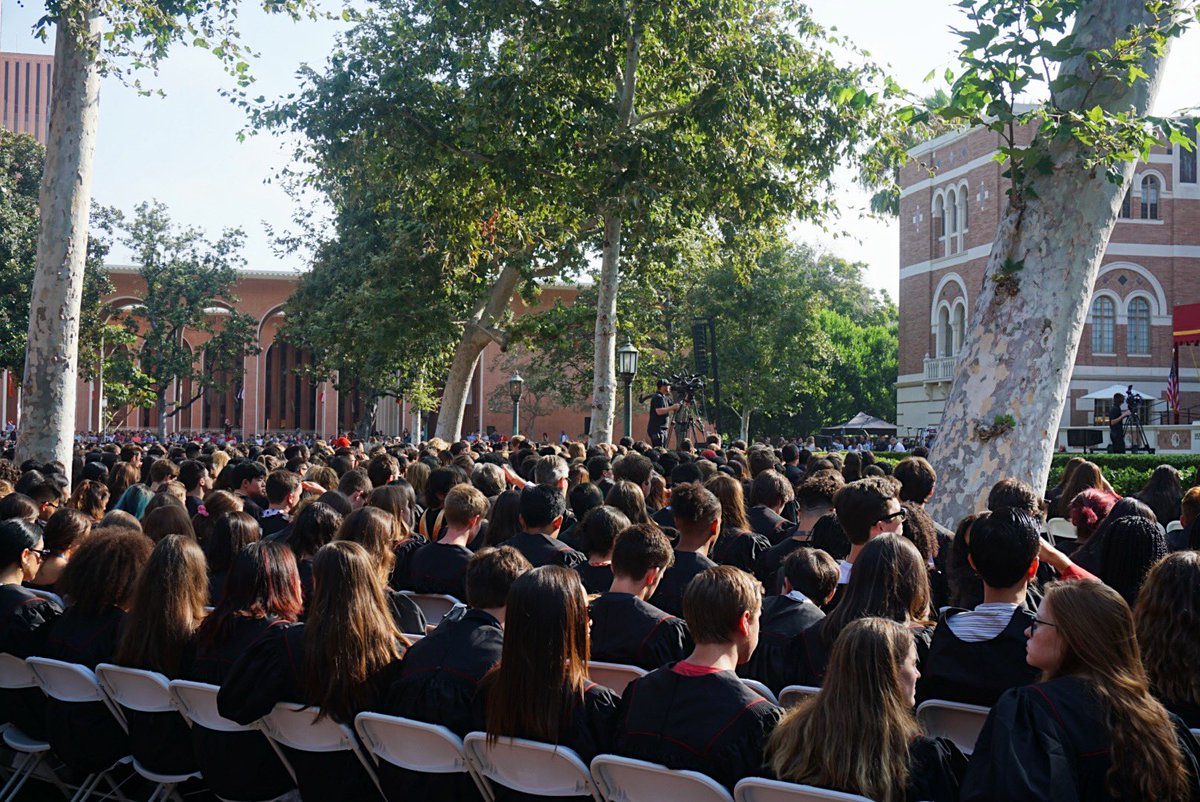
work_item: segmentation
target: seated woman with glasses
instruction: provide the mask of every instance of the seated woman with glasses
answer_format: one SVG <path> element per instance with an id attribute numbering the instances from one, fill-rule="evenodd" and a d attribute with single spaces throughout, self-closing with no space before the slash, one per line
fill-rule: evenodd
<path id="1" fill-rule="evenodd" d="M 1042 672 L 1041 683 L 1008 690 L 992 708 L 975 748 L 960 799 L 965 801 L 1006 800 L 1070 802 L 1074 800 L 1196 800 L 1199 745 L 1182 722 L 1152 696 L 1134 632 L 1133 617 L 1124 599 L 1112 588 L 1091 580 L 1051 585 L 1028 629 L 1027 661 Z"/>

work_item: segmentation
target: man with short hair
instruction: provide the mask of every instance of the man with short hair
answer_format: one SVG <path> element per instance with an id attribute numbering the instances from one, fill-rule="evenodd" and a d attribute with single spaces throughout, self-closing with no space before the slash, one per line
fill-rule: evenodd
<path id="1" fill-rule="evenodd" d="M 788 555 L 811 544 L 813 529 L 817 522 L 832 509 L 834 496 L 845 485 L 841 475 L 834 471 L 820 471 L 805 479 L 796 490 L 796 499 L 800 513 L 796 526 L 790 530 L 790 536 L 758 555 L 754 565 L 754 572 L 770 594 L 778 593 L 782 583 L 778 575 L 780 567 Z"/>
<path id="2" fill-rule="evenodd" d="M 472 557 L 469 545 L 476 535 L 488 510 L 488 499 L 476 488 L 468 484 L 458 484 L 447 493 L 443 508 L 447 528 L 441 539 L 423 544 L 413 552 L 409 563 L 407 589 L 420 593 L 433 593 L 450 595 L 463 600 L 466 595 L 466 571 Z"/>
<path id="3" fill-rule="evenodd" d="M 650 670 L 680 659 L 691 649 L 691 643 L 686 626 L 682 620 L 655 607 L 646 601 L 655 591 L 665 573 L 675 560 L 668 538 L 656 527 L 647 523 L 627 528 L 618 534 L 613 548 L 612 561 L 613 580 L 609 591 L 602 594 L 591 603 L 590 612 L 592 624 L 590 637 L 591 659 L 601 661 L 633 665 Z"/>
<path id="4" fill-rule="evenodd" d="M 676 546 L 674 563 L 665 573 L 656 591 L 649 599 L 651 604 L 672 615 L 679 616 L 683 614 L 683 600 L 685 589 L 690 581 L 705 570 L 717 566 L 707 555 L 720 532 L 721 516 L 720 503 L 712 492 L 695 482 L 674 487 L 672 494 L 673 516 L 680 535 Z"/>
<path id="5" fill-rule="evenodd" d="M 800 466 L 799 461 L 800 452 L 798 447 L 792 443 L 787 443 L 782 448 L 783 472 L 786 478 L 794 485 L 798 484 L 802 480 L 804 473 Z"/>
<path id="6" fill-rule="evenodd" d="M 386 713 L 446 727 L 461 737 L 474 729 L 472 704 L 479 682 L 501 658 L 507 595 L 513 582 L 532 567 L 518 551 L 506 545 L 482 550 L 471 558 L 466 571 L 466 600 L 471 609 L 454 608 L 430 634 L 407 649 L 398 679 L 390 687 L 381 710 Z M 383 760 L 378 771 L 388 799 L 468 800 L 478 798 L 474 784 L 466 773 L 430 774 L 404 771 Z"/>
<path id="7" fill-rule="evenodd" d="M 731 790 L 741 778 L 763 774 L 763 746 L 781 716 L 781 710 L 748 688 L 735 674 L 737 666 L 749 660 L 758 642 L 762 590 L 751 575 L 730 566 L 719 566 L 703 571 L 689 584 L 684 599 L 685 617 L 696 647 L 685 660 L 658 669 L 629 683 L 620 701 L 615 750 L 619 755 L 661 764 L 675 770 L 692 770 L 704 773 Z"/>
<path id="8" fill-rule="evenodd" d="M 612 466 L 610 460 L 601 454 L 587 459 L 586 466 L 591 482 L 597 486 L 605 497 L 614 484 Z"/>
<path id="9" fill-rule="evenodd" d="M 378 453 L 368 463 L 366 471 L 373 488 L 386 486 L 400 477 L 400 470 L 398 460 L 386 453 Z"/>
<path id="10" fill-rule="evenodd" d="M 786 538 L 790 529 L 794 527 L 794 522 L 788 520 L 780 514 L 784 508 L 794 497 L 793 487 L 783 475 L 771 468 L 759 472 L 753 479 L 748 501 L 747 520 L 752 530 L 768 539 L 772 545 L 776 545 Z"/>
<path id="11" fill-rule="evenodd" d="M 556 488 L 531 483 L 522 490 L 519 505 L 519 520 L 522 530 L 507 540 L 505 544 L 517 548 L 535 568 L 550 564 L 572 568 L 586 561 L 586 555 L 572 549 L 557 539 L 565 509 L 565 501 Z"/>
<path id="12" fill-rule="evenodd" d="M 355 510 L 362 508 L 373 489 L 373 485 L 366 472 L 361 469 L 354 469 L 343 473 L 339 479 L 337 490 L 347 497 Z"/>
<path id="13" fill-rule="evenodd" d="M 1005 506 L 981 518 L 972 525 L 968 547 L 968 561 L 984 583 L 984 601 L 972 611 L 945 608 L 934 632 L 928 656 L 924 660 L 917 691 L 919 701 L 932 698 L 991 707 L 1008 688 L 1035 683 L 1040 672 L 1026 663 L 1026 631 L 1035 617 L 1026 604 L 1028 587 L 1038 572 L 1040 541 L 1037 521 L 1024 510 Z"/>
<path id="14" fill-rule="evenodd" d="M 268 508 L 263 510 L 259 523 L 264 537 L 278 532 L 289 525 L 291 512 L 299 502 L 302 491 L 301 479 L 297 474 L 284 470 L 276 470 L 269 474 L 266 481 L 266 494 L 269 504 Z"/>
<path id="15" fill-rule="evenodd" d="M 669 438 L 671 419 L 671 415 L 683 406 L 683 401 L 672 402 L 670 395 L 670 382 L 664 378 L 660 378 L 657 383 L 657 392 L 651 397 L 647 427 L 647 436 L 652 447 L 665 447 Z"/>
<path id="16" fill-rule="evenodd" d="M 206 466 L 198 460 L 190 459 L 185 461 L 180 465 L 179 474 L 179 480 L 184 486 L 186 495 L 185 502 L 189 516 L 195 516 L 203 501 L 204 495 L 212 489 L 212 483 L 211 476 Z"/>
<path id="17" fill-rule="evenodd" d="M 265 487 L 268 471 L 262 463 L 245 459 L 234 468 L 234 493 L 243 500 L 243 509 L 257 521 L 261 520 L 263 509 L 270 505 L 265 495 Z"/>
<path id="18" fill-rule="evenodd" d="M 167 482 L 177 477 L 179 472 L 178 466 L 167 458 L 158 458 L 150 465 L 149 474 L 149 486 L 152 492 L 156 493 L 162 490 Z"/>
<path id="19" fill-rule="evenodd" d="M 1200 517 L 1200 487 L 1192 487 L 1183 496 L 1179 521 L 1182 528 L 1174 531 L 1166 532 L 1169 551 L 1175 551 L 1200 548 L 1200 531 L 1197 531 L 1196 522 Z"/>
<path id="20" fill-rule="evenodd" d="M 641 454 L 632 451 L 622 456 L 612 467 L 612 471 L 614 482 L 624 480 L 629 481 L 638 486 L 642 491 L 644 496 L 649 494 L 650 479 L 653 469 L 653 464 L 650 459 Z"/>
<path id="21" fill-rule="evenodd" d="M 846 484 L 834 497 L 834 505 L 839 523 L 851 544 L 851 550 L 846 559 L 840 562 L 839 589 L 849 582 L 853 564 L 869 540 L 876 535 L 884 533 L 902 534 L 905 514 L 898 498 L 898 483 L 890 479 L 881 477 L 870 477 Z"/>

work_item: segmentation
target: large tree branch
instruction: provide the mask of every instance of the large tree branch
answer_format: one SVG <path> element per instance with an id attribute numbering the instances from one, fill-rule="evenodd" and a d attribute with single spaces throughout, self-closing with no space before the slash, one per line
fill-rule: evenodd
<path id="1" fill-rule="evenodd" d="M 687 103 L 663 109 L 649 112 L 641 116 L 635 112 L 630 123 L 630 128 L 636 127 L 645 123 L 655 120 L 675 115 L 687 113 L 694 109 L 697 104 L 697 100 L 693 100 Z"/>

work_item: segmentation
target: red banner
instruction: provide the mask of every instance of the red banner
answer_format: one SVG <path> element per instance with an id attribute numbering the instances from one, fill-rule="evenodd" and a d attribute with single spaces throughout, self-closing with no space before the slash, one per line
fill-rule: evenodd
<path id="1" fill-rule="evenodd" d="M 1200 304 L 1190 304 L 1188 305 L 1178 305 L 1174 307 L 1174 320 L 1173 330 L 1175 346 L 1200 344 Z"/>

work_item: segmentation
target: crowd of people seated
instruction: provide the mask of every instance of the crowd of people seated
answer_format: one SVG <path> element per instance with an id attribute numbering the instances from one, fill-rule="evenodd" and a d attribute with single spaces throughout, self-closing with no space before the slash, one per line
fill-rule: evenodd
<path id="1" fill-rule="evenodd" d="M 1159 467 L 1141 493 L 1121 499 L 1095 464 L 1078 458 L 1046 493 L 1009 478 L 992 487 L 985 508 L 959 521 L 934 522 L 924 505 L 936 494 L 936 473 L 919 448 L 891 468 L 865 450 L 845 456 L 717 441 L 673 451 L 625 441 L 616 446 L 432 441 L 421 445 L 353 443 L 343 438 L 333 444 L 110 444 L 80 451 L 73 466 L 0 463 L 0 651 L 19 658 L 46 657 L 92 668 L 107 662 L 216 686 L 220 716 L 249 726 L 286 701 L 308 706 L 321 718 L 350 725 L 369 710 L 497 739 L 523 738 L 571 749 L 583 762 L 608 753 L 703 773 L 731 791 L 743 777 L 766 777 L 895 802 L 1200 800 L 1200 653 L 1200 487 L 1184 490 L 1175 468 Z M 199 776 L 183 788 L 197 798 L 272 799 L 295 789 L 304 800 L 479 800 L 481 792 L 468 774 L 425 774 L 382 761 L 374 778 L 352 752 L 280 753 L 262 731 L 213 731 L 170 712 L 127 711 L 122 723 L 103 702 L 63 702 L 26 687 L 0 689 L 0 719 L 49 746 L 71 772 L 100 773 L 130 753 L 152 773 Z M 923 730 L 915 708 L 930 699 L 990 709 L 974 748 Z M 613 689 L 590 679 L 593 662 L 633 667 L 629 684 Z M 1057 540 L 1047 534 L 1047 517 L 1069 520 L 1076 537 Z M 811 692 L 784 710 L 774 700 L 796 684 Z M 418 602 L 438 594 L 450 612 L 431 613 Z M 520 792 L 497 786 L 497 800 L 524 799 Z"/>

